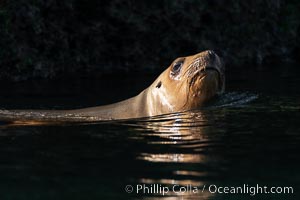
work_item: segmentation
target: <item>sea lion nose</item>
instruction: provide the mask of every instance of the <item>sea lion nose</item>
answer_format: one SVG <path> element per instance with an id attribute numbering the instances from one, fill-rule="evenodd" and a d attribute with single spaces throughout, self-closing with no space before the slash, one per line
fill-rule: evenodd
<path id="1" fill-rule="evenodd" d="M 214 61 L 216 57 L 216 53 L 214 51 L 210 50 L 208 50 L 207 53 L 208 58 L 213 61 L 213 59 Z"/>

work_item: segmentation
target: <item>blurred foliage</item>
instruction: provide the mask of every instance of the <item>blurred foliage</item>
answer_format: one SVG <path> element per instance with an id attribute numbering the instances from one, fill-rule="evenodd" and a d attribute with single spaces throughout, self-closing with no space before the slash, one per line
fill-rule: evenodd
<path id="1" fill-rule="evenodd" d="M 99 0 L 13 0 L 0 2 L 0 79 L 24 80 L 32 78 L 51 78 L 66 74 L 98 73 L 151 70 L 163 70 L 175 57 L 193 54 L 206 49 L 219 49 L 223 51 L 228 66 L 242 66 L 246 64 L 257 64 L 262 65 L 278 59 L 292 59 L 299 54 L 299 39 L 300 3 L 296 0 L 258 0 L 254 1 L 232 0 L 171 0 L 149 1 L 127 0 L 113 0 L 109 1 Z"/>

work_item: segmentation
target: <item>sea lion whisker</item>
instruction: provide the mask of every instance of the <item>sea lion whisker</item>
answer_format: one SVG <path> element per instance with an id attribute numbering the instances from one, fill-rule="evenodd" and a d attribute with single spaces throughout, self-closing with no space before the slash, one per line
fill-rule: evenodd
<path id="1" fill-rule="evenodd" d="M 187 73 L 188 78 L 189 77 L 193 74 L 194 74 L 194 72 L 200 69 L 202 65 L 203 66 L 205 70 L 206 62 L 204 62 L 205 60 L 201 57 L 199 57 L 197 58 L 190 64 L 188 66 L 184 74 L 183 75 L 184 77 Z M 203 63 L 205 64 L 202 64 Z"/>

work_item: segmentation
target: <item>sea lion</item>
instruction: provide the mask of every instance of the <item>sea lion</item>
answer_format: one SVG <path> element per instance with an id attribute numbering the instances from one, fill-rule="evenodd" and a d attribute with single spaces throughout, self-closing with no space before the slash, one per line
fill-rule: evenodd
<path id="1" fill-rule="evenodd" d="M 189 110 L 201 107 L 204 103 L 208 101 L 218 94 L 224 92 L 225 84 L 224 65 L 222 60 L 214 51 L 209 50 L 190 56 L 182 57 L 175 59 L 167 69 L 146 89 L 136 96 L 120 102 L 108 105 L 72 110 L 0 110 L 0 121 L 9 121 L 17 123 L 23 123 L 27 122 L 31 124 L 36 124 L 44 122 L 80 122 L 125 119 L 147 117 L 152 116 Z"/>

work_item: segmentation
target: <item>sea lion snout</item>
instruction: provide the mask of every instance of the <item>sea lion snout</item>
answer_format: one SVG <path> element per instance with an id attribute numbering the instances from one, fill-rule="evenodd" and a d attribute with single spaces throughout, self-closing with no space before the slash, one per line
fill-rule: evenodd
<path id="1" fill-rule="evenodd" d="M 187 63 L 186 73 L 188 77 L 192 77 L 196 75 L 200 75 L 201 73 L 205 73 L 208 71 L 216 71 L 220 77 L 223 76 L 224 72 L 224 65 L 221 57 L 218 56 L 215 52 L 211 50 L 207 50 L 199 53 L 193 56 L 187 57 L 189 61 L 188 65 Z"/>
<path id="2" fill-rule="evenodd" d="M 211 50 L 207 50 L 191 56 L 185 58 L 186 62 L 185 73 L 183 79 L 186 79 L 188 83 L 188 88 L 187 98 L 188 100 L 185 107 L 191 109 L 198 107 L 209 100 L 214 96 L 223 93 L 225 87 L 224 64 L 222 58 L 218 56 L 215 52 Z"/>
<path id="3" fill-rule="evenodd" d="M 201 57 L 207 62 L 203 63 L 209 65 L 207 64 L 213 65 L 217 67 L 223 67 L 223 60 L 219 54 L 219 53 L 222 54 L 219 51 L 218 54 L 214 51 L 212 50 L 207 50 L 203 52 L 199 52 L 201 53 L 194 55 L 197 57 Z"/>
<path id="4" fill-rule="evenodd" d="M 224 76 L 225 66 L 224 62 L 222 57 L 219 56 L 219 54 L 222 54 L 219 50 L 217 55 L 216 51 L 210 50 L 206 50 L 208 51 L 201 52 L 200 55 L 202 57 L 204 57 L 203 68 L 202 72 L 203 71 L 208 70 L 216 70 L 221 78 Z"/>
<path id="5" fill-rule="evenodd" d="M 217 55 L 216 54 L 215 52 L 211 50 L 207 50 L 206 52 L 207 52 L 209 59 L 214 60 L 215 60 Z"/>

